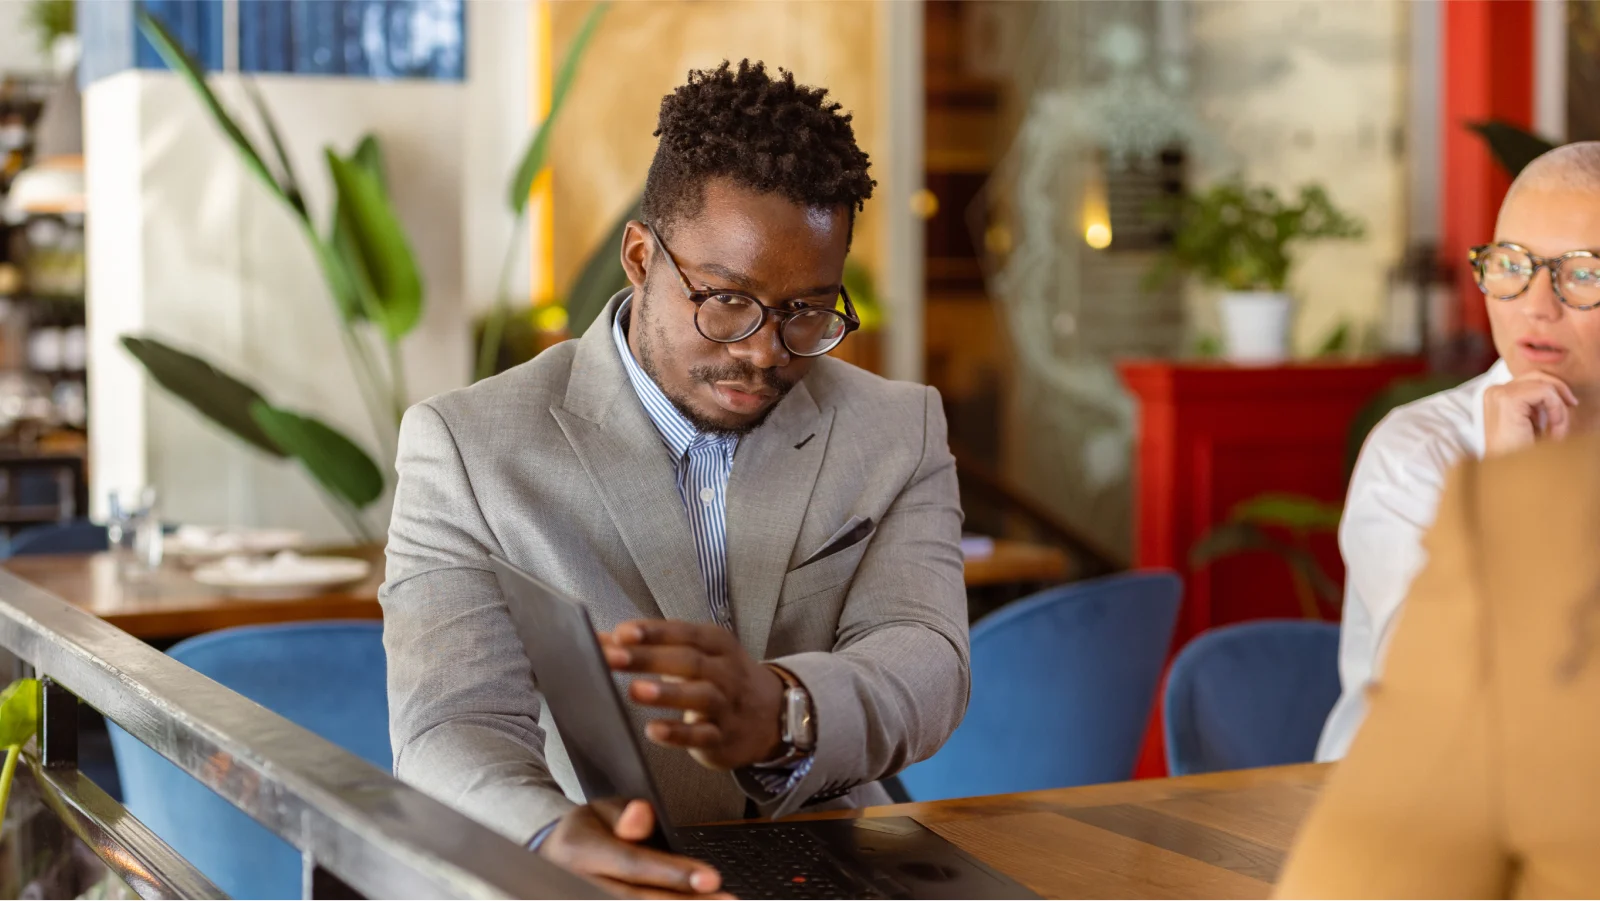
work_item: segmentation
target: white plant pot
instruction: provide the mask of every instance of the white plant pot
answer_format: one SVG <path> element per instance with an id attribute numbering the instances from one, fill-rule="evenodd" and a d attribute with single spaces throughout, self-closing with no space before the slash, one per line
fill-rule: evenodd
<path id="1" fill-rule="evenodd" d="M 1247 291 L 1243 292 L 1224 292 L 1220 298 L 1220 315 L 1223 333 L 1225 358 L 1233 362 L 1251 364 L 1272 364 L 1289 359 L 1293 301 L 1288 295 L 1280 292 Z"/>

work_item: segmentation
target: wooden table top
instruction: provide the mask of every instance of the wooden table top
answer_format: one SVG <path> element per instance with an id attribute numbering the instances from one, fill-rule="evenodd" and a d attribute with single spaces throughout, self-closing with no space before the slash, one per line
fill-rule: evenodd
<path id="1" fill-rule="evenodd" d="M 4 569 L 138 637 L 147 639 L 184 637 L 236 626 L 310 620 L 382 618 L 376 594 L 383 579 L 383 556 L 380 548 L 339 549 L 341 555 L 362 557 L 372 563 L 372 573 L 361 583 L 336 591 L 306 597 L 277 600 L 250 600 L 233 597 L 194 581 L 184 570 L 166 565 L 151 581 L 129 584 L 118 578 L 114 558 L 109 554 L 16 556 L 2 563 Z"/>
<path id="2" fill-rule="evenodd" d="M 345 589 L 307 597 L 276 600 L 249 600 L 236 598 L 193 581 L 182 569 L 168 565 L 148 584 L 127 584 L 117 578 L 114 561 L 109 554 L 17 556 L 0 564 L 6 570 L 140 638 L 177 638 L 235 626 L 309 620 L 382 618 L 376 595 L 383 579 L 383 553 L 379 547 L 329 551 L 338 554 L 363 557 L 373 564 L 373 572 L 365 581 Z M 996 542 L 993 555 L 965 562 L 968 587 L 1013 582 L 1063 582 L 1067 572 L 1067 556 L 1057 548 L 1004 540 Z"/>
<path id="3" fill-rule="evenodd" d="M 992 553 L 983 557 L 970 558 L 965 561 L 965 583 L 969 588 L 1000 584 L 1021 583 L 1057 583 L 1065 581 L 1069 574 L 1069 562 L 1066 553 L 1057 547 L 1003 539 L 996 539 Z"/>
<path id="4" fill-rule="evenodd" d="M 979 859 L 1047 898 L 1266 898 L 1329 770 L 1329 765 L 1309 764 L 1182 777 L 845 811 L 815 816 L 911 816 Z"/>

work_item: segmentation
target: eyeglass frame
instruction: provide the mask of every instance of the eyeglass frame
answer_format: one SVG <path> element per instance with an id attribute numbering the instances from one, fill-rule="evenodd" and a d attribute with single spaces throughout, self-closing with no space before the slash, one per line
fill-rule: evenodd
<path id="1" fill-rule="evenodd" d="M 1558 275 L 1562 264 L 1571 259 L 1586 258 L 1600 261 L 1600 254 L 1585 250 L 1570 251 L 1555 257 L 1541 257 L 1524 247 L 1513 242 L 1496 242 L 1471 247 L 1468 252 L 1468 262 L 1473 271 L 1476 283 L 1481 293 L 1494 300 L 1507 301 L 1514 300 L 1526 294 L 1541 269 L 1546 269 L 1550 272 L 1552 289 L 1562 305 L 1577 311 L 1588 311 L 1600 306 L 1600 301 L 1585 305 L 1575 304 L 1568 300 L 1562 292 Z M 1492 248 L 1506 248 L 1522 253 L 1528 257 L 1533 266 L 1526 283 L 1516 294 L 1506 296 L 1492 295 L 1484 283 L 1482 258 Z"/>
<path id="2" fill-rule="evenodd" d="M 778 335 L 783 348 L 792 355 L 808 359 L 827 355 L 837 348 L 851 332 L 859 330 L 861 323 L 847 289 L 841 283 L 838 294 L 845 304 L 844 311 L 831 308 L 809 306 L 796 310 L 787 310 L 765 304 L 759 299 L 743 291 L 728 289 L 696 290 L 653 225 L 645 222 L 646 228 L 673 269 L 689 299 L 696 307 L 694 322 L 698 333 L 707 340 L 722 344 L 735 344 L 748 339 L 762 329 L 770 316 L 778 316 Z M 734 296 L 752 302 L 762 311 L 762 316 L 751 330 L 738 338 L 727 340 L 715 338 L 706 334 L 698 321 L 698 315 L 706 301 L 714 296 Z M 845 333 L 831 346 L 824 350 L 808 354 L 798 352 L 789 346 L 784 331 L 789 321 L 800 314 L 819 311 L 833 314 L 844 321 Z"/>

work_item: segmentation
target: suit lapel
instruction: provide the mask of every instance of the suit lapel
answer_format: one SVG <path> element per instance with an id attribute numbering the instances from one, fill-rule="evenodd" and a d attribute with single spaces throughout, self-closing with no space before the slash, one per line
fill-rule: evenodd
<path id="1" fill-rule="evenodd" d="M 696 622 L 711 622 L 709 606 L 683 503 L 678 491 L 676 470 L 657 430 L 630 387 L 609 330 L 626 291 L 616 295 L 578 343 L 564 404 L 550 409 L 587 474 L 664 617 Z"/>
<path id="2" fill-rule="evenodd" d="M 782 401 L 767 423 L 741 441 L 735 457 L 727 494 L 727 519 L 729 587 L 736 629 L 742 645 L 755 659 L 763 659 L 781 587 L 827 447 L 834 411 L 819 409 L 803 382 Z"/>

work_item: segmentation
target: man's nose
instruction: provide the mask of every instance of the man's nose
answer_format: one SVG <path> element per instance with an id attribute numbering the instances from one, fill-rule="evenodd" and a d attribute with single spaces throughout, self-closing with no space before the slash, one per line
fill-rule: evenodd
<path id="1" fill-rule="evenodd" d="M 762 369 L 771 369 L 783 367 L 790 362 L 791 356 L 781 339 L 778 317 L 768 315 L 760 329 L 748 337 L 729 346 L 732 354 L 736 357 Z"/>

